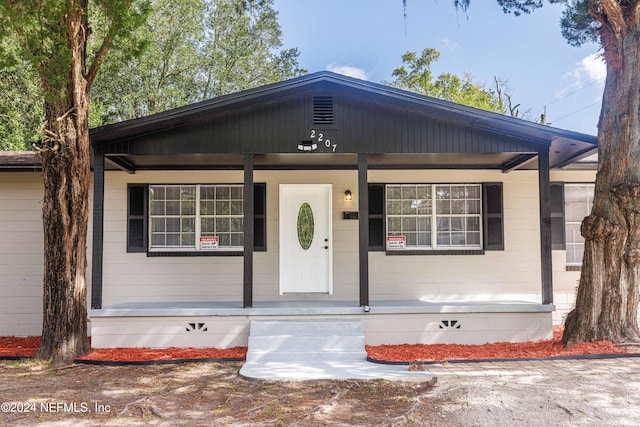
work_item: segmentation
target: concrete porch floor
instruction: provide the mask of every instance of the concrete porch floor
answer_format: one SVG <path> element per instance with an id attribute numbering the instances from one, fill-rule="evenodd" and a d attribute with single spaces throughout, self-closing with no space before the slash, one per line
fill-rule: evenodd
<path id="1" fill-rule="evenodd" d="M 190 302 L 130 302 L 106 306 L 101 309 L 89 310 L 89 317 L 101 317 L 192 316 L 258 316 L 335 315 L 389 314 L 452 313 L 511 313 L 554 312 L 555 306 L 526 301 L 506 300 L 466 301 L 384 300 L 370 302 L 369 312 L 356 301 L 262 301 L 254 302 L 253 307 L 244 308 L 241 301 L 232 301 L 218 302 L 212 301 Z"/>

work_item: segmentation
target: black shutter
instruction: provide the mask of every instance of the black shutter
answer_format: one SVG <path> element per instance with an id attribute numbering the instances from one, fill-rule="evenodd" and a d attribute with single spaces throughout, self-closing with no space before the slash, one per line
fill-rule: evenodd
<path id="1" fill-rule="evenodd" d="M 266 183 L 254 183 L 254 251 L 266 251 Z"/>
<path id="2" fill-rule="evenodd" d="M 502 183 L 483 183 L 483 224 L 484 228 L 483 245 L 485 250 L 504 250 L 504 230 L 503 187 Z"/>
<path id="3" fill-rule="evenodd" d="M 369 208 L 369 250 L 374 251 L 385 251 L 385 208 L 385 186 L 381 184 L 371 184 L 368 186 Z"/>
<path id="4" fill-rule="evenodd" d="M 147 234 L 147 224 L 148 186 L 143 184 L 128 184 L 127 219 L 127 252 L 146 252 L 148 239 Z"/>
<path id="5" fill-rule="evenodd" d="M 565 226 L 564 201 L 564 184 L 560 183 L 551 183 L 550 187 L 551 209 L 551 217 L 552 249 L 558 249 L 562 250 L 566 249 Z"/>

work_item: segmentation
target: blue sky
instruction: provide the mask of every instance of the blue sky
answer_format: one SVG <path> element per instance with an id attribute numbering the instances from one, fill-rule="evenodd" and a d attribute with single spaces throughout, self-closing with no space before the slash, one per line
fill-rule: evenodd
<path id="1" fill-rule="evenodd" d="M 559 22 L 562 6 L 548 4 L 531 14 L 517 17 L 503 13 L 495 0 L 473 0 L 469 12 L 456 11 L 451 0 L 408 0 L 406 23 L 403 14 L 402 0 L 274 0 L 283 34 L 284 48 L 298 47 L 301 53 L 300 64 L 310 72 L 330 70 L 375 82 L 392 80 L 391 71 L 401 65 L 401 55 L 407 51 L 421 52 L 426 47 L 436 48 L 442 54 L 432 68 L 435 73 L 452 72 L 460 75 L 469 71 L 475 80 L 492 87 L 494 76 L 507 81 L 514 101 L 533 118 L 539 117 L 546 105 L 547 117 L 553 126 L 596 135 L 605 73 L 604 63 L 599 59 L 599 45 L 591 44 L 577 48 L 569 46 L 560 34 Z"/>

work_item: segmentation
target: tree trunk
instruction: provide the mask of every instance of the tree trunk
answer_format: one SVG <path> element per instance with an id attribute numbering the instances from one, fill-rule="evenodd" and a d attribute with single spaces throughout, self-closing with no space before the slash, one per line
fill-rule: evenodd
<path id="1" fill-rule="evenodd" d="M 626 26 L 612 26 L 617 32 L 603 26 L 601 37 L 607 64 L 607 76 L 603 98 L 603 104 L 598 127 L 599 161 L 592 213 L 582 222 L 581 233 L 585 239 L 585 251 L 575 308 L 567 315 L 562 342 L 569 346 L 585 341 L 608 340 L 618 343 L 640 341 L 640 332 L 638 326 L 638 292 L 640 281 L 640 143 L 640 79 L 638 75 L 640 68 L 640 29 L 637 22 L 625 22 Z"/>
<path id="2" fill-rule="evenodd" d="M 88 125 L 89 94 L 85 71 L 86 36 L 88 32 L 86 16 L 81 7 L 75 12 L 66 16 L 67 40 L 72 57 L 68 86 L 59 89 L 55 81 L 43 81 L 46 93 L 45 112 L 45 133 L 41 148 L 44 185 L 43 215 L 44 231 L 44 283 L 42 340 L 35 357 L 43 359 L 52 359 L 55 364 L 67 364 L 90 350 L 87 334 L 86 257 L 86 240 L 89 209 L 90 155 Z"/>

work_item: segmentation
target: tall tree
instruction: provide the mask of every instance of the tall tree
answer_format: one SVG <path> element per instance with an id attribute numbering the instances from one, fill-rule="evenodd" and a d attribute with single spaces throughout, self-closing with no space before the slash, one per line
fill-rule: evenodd
<path id="1" fill-rule="evenodd" d="M 440 53 L 434 48 L 425 48 L 419 57 L 416 52 L 407 52 L 401 56 L 403 66 L 395 69 L 391 74 L 396 78 L 391 82 L 382 82 L 389 85 L 421 94 L 451 101 L 461 104 L 499 113 L 505 113 L 504 105 L 500 97 L 497 93 L 481 84 L 474 81 L 469 73 L 464 73 L 463 77 L 450 73 L 442 73 L 434 78 L 431 65 L 440 58 Z"/>
<path id="2" fill-rule="evenodd" d="M 91 56 L 87 50 L 87 40 L 92 32 L 89 22 L 89 0 L 50 0 L 30 1 L 0 0 L 0 31 L 5 34 L 10 31 L 19 41 L 21 57 L 29 61 L 37 72 L 44 96 L 44 134 L 37 148 L 41 155 L 44 185 L 43 208 L 44 238 L 43 321 L 42 340 L 35 356 L 45 359 L 51 359 L 57 364 L 65 364 L 88 351 L 86 292 L 86 248 L 90 170 L 89 127 L 88 122 L 90 88 L 107 53 L 118 38 L 124 38 L 144 20 L 147 5 L 143 2 L 132 4 L 132 0 L 95 0 L 95 4 L 108 26 L 96 50 Z"/>
<path id="3" fill-rule="evenodd" d="M 592 212 L 582 222 L 581 233 L 585 240 L 584 256 L 575 307 L 566 317 L 563 341 L 567 345 L 596 340 L 610 340 L 618 343 L 640 341 L 640 333 L 637 315 L 638 311 L 640 276 L 640 143 L 640 25 L 640 0 L 549 0 L 550 3 L 563 3 L 565 7 L 561 21 L 562 34 L 571 45 L 577 46 L 590 41 L 599 42 L 605 59 L 607 72 L 598 127 L 598 149 L 599 159 Z M 496 0 L 506 13 L 528 13 L 542 6 L 542 0 Z M 471 0 L 454 0 L 457 7 L 467 8 Z"/>
<path id="4" fill-rule="evenodd" d="M 154 9 L 145 25 L 136 32 L 136 37 L 148 43 L 135 45 L 144 47 L 143 54 L 132 58 L 127 51 L 118 52 L 106 60 L 104 72 L 92 90 L 92 99 L 99 124 L 135 118 L 221 95 L 289 78 L 305 73 L 297 63 L 299 53 L 297 49 L 282 50 L 281 32 L 272 0 L 152 0 Z"/>

